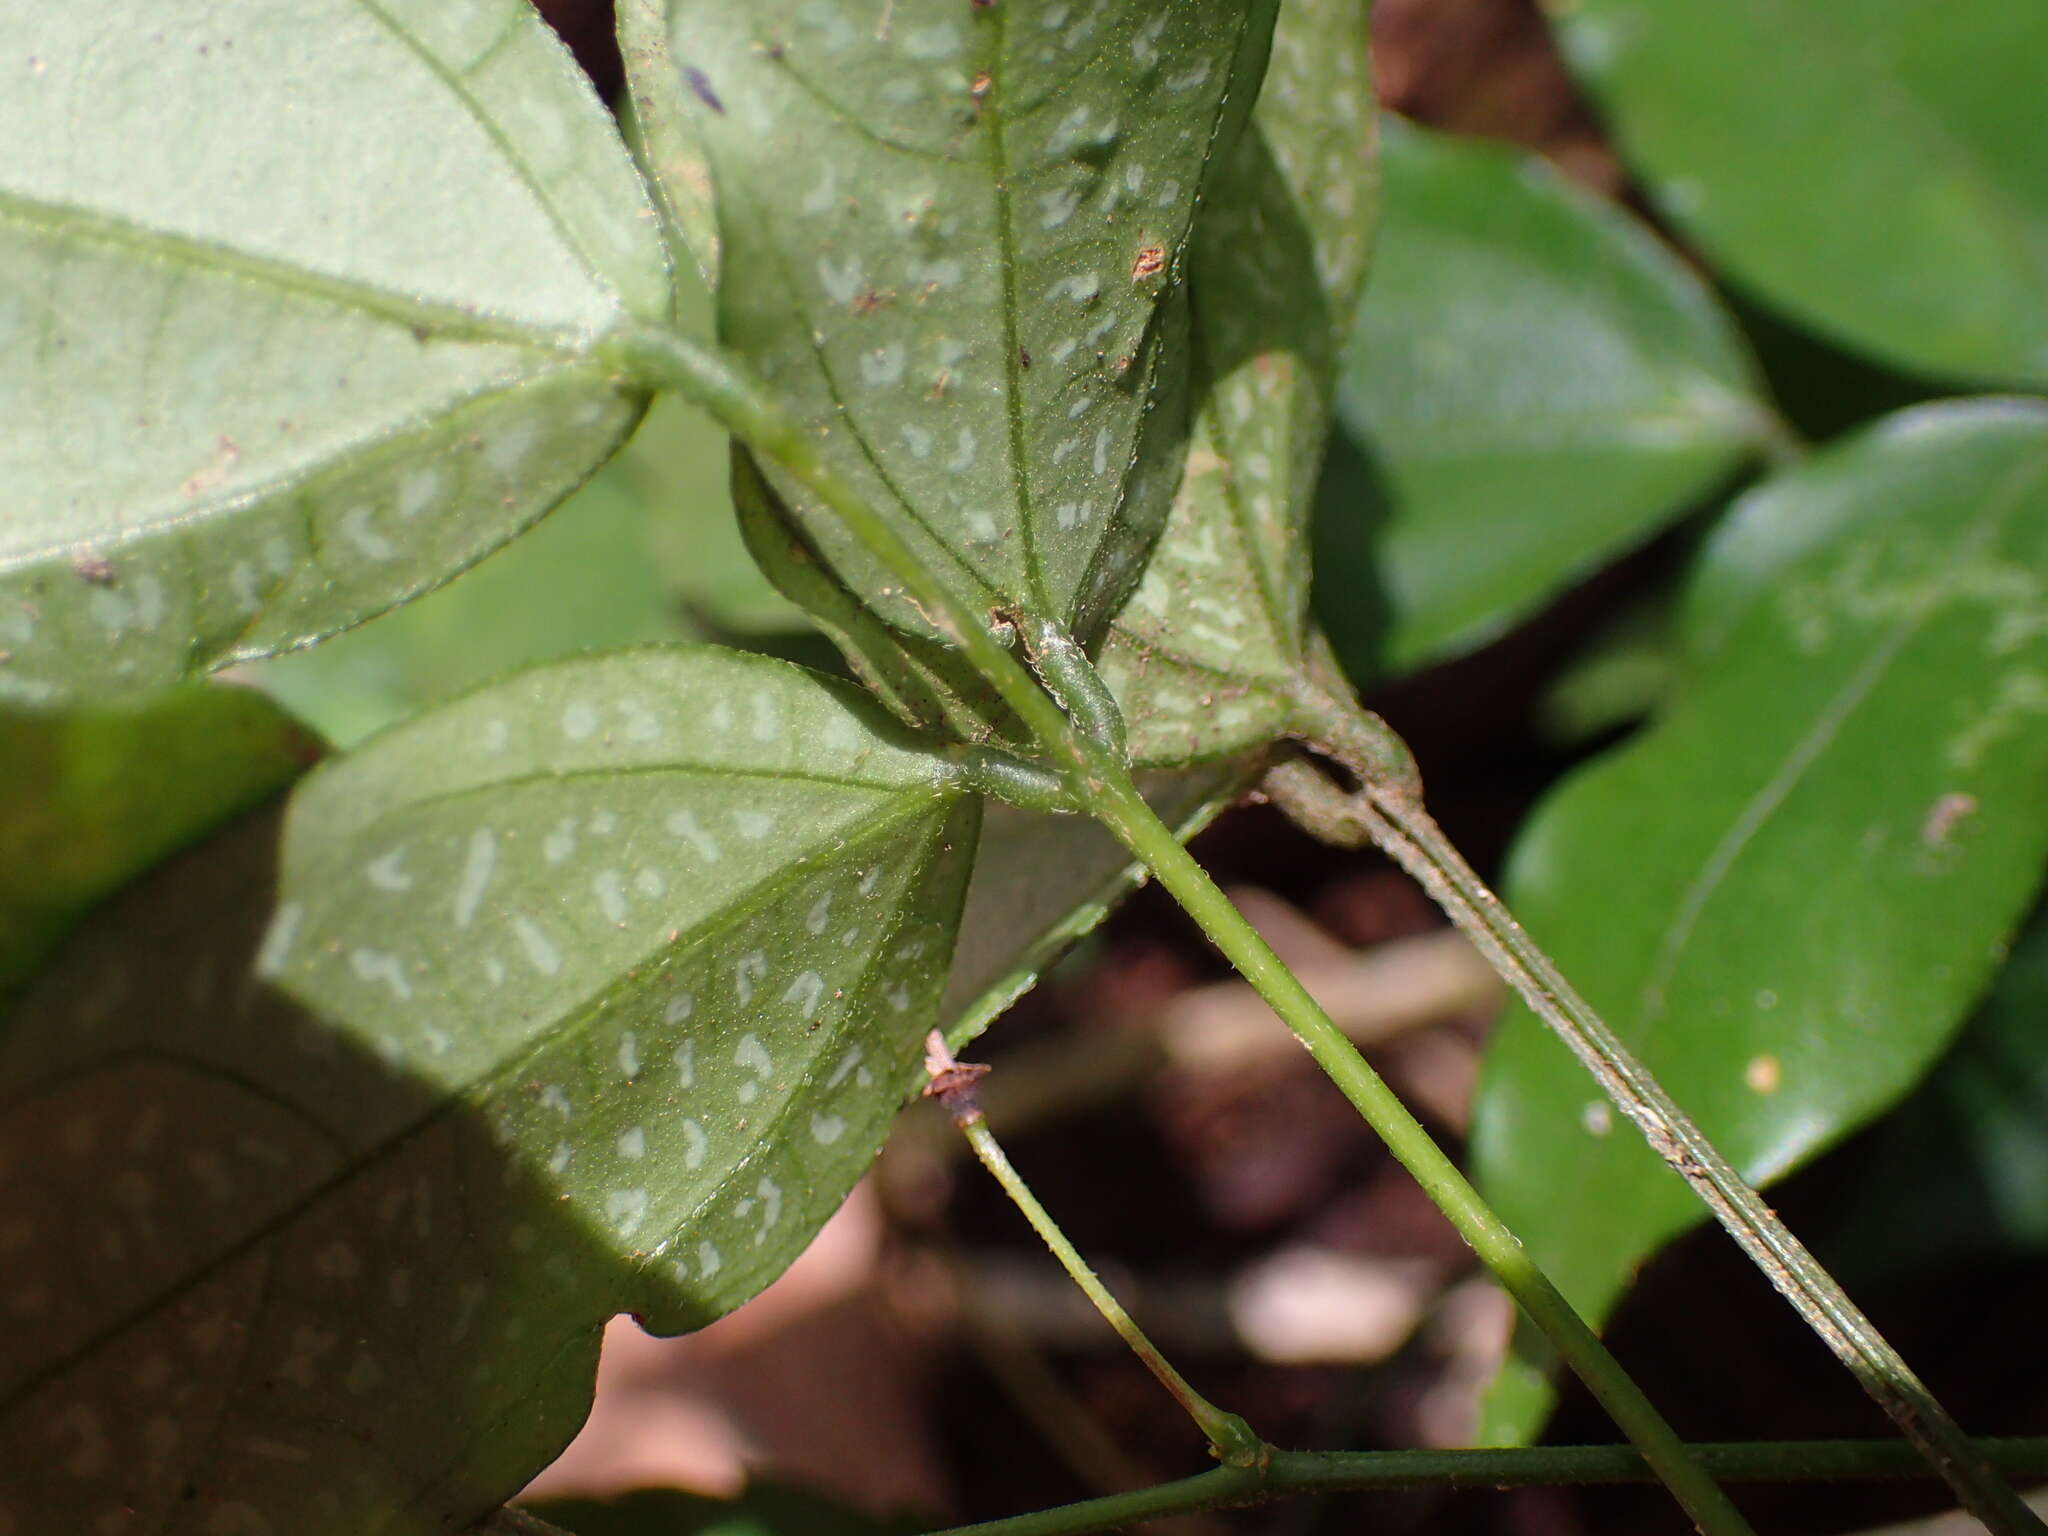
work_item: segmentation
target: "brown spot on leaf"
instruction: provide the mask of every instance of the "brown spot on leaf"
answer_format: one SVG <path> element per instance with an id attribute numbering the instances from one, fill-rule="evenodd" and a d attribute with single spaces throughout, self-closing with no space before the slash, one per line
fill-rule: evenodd
<path id="1" fill-rule="evenodd" d="M 72 568 L 77 576 L 88 583 L 99 586 L 112 586 L 115 580 L 115 571 L 110 561 L 98 555 L 81 553 L 73 557 Z"/>
<path id="2" fill-rule="evenodd" d="M 1158 274 L 1165 267 L 1165 251 L 1162 245 L 1148 244 L 1137 252 L 1131 271 L 1132 281 L 1138 281 Z"/>

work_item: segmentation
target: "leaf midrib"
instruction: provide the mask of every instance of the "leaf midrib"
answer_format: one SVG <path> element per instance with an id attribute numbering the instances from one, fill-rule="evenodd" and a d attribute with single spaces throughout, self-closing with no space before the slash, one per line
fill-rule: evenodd
<path id="1" fill-rule="evenodd" d="M 498 345 L 580 359 L 590 354 L 593 339 L 576 330 L 517 322 L 479 310 L 431 302 L 354 279 L 344 278 L 219 242 L 170 232 L 80 205 L 26 197 L 0 187 L 0 219 L 50 232 L 61 240 L 82 240 L 128 249 L 166 264 L 188 267 L 341 308 L 447 340 Z"/>
<path id="2" fill-rule="evenodd" d="M 1001 364 L 1008 438 L 1012 509 L 1020 542 L 1025 593 L 1040 618 L 1064 626 L 1068 617 L 1048 600 L 1039 556 L 1030 485 L 1027 426 L 1024 416 L 1020 329 L 1018 311 L 1019 261 L 1014 223 L 1014 204 L 1009 191 L 1009 161 L 1005 131 L 1008 117 L 1008 8 L 999 5 L 988 15 L 992 31 L 991 90 L 986 105 L 992 199 L 997 238 L 998 278 L 1003 337 Z"/>
<path id="3" fill-rule="evenodd" d="M 818 785 L 836 789 L 861 791 L 879 797 L 901 796 L 922 801 L 941 798 L 950 792 L 950 779 L 887 784 L 833 777 L 824 773 L 673 762 L 550 770 L 546 768 L 454 787 L 398 801 L 366 818 L 337 823 L 323 837 L 323 844 L 368 836 L 389 820 L 416 812 L 447 807 L 481 795 L 526 788 L 539 784 L 560 785 L 589 780 L 609 780 L 670 776 L 682 778 L 711 777 Z M 316 792 L 323 798 L 331 798 L 342 791 L 321 784 Z"/>
<path id="4" fill-rule="evenodd" d="M 432 1104 L 275 1212 L 251 1232 L 178 1276 L 152 1297 L 82 1339 L 74 1348 L 27 1375 L 0 1395 L 0 1412 L 16 1408 L 131 1328 L 139 1325 L 241 1260 L 382 1161 L 401 1154 L 405 1144 L 453 1114 L 476 1113 L 491 1100 L 494 1084 L 517 1075 L 535 1056 L 594 1023 L 644 963 L 619 970 L 612 981 L 544 1030 L 518 1056 L 491 1064 L 464 1085 L 443 1087 Z M 743 894 L 674 941 L 663 938 L 662 947 L 674 953 L 699 947 L 730 921 L 744 920 L 748 912 L 808 876 L 816 866 L 888 840 L 905 823 L 935 808 L 922 800 L 877 818 L 861 833 L 830 841 L 807 856 L 788 863 L 746 888 Z M 316 1133 L 328 1141 L 340 1139 L 338 1131 L 320 1121 L 305 1104 L 287 1106 Z M 157 1048 L 156 1059 L 187 1066 L 183 1056 Z"/>
<path id="5" fill-rule="evenodd" d="M 1690 938 L 1718 890 L 1750 844 L 1836 738 L 1848 718 L 1865 700 L 1900 653 L 1950 597 L 1949 590 L 1937 585 L 1914 613 L 1900 620 L 1875 646 L 1838 696 L 1788 755 L 1784 766 L 1751 797 L 1686 890 L 1660 942 L 1655 962 L 1631 996 L 1637 1012 L 1625 1037 L 1638 1054 L 1646 1057 L 1657 1026 L 1668 1019 L 1666 990 L 1682 959 Z M 1983 516 L 1966 537 L 1952 541 L 1942 568 L 1946 574 L 1998 533 L 2033 481 L 2048 476 L 2048 455 L 2036 451 L 2014 466 L 1987 499 Z M 1580 1187 L 1588 1165 L 1604 1155 L 1604 1142 L 1581 1137 L 1571 1160 L 1575 1170 L 1561 1187 Z"/>
<path id="6" fill-rule="evenodd" d="M 382 26 L 441 83 L 488 139 L 541 210 L 555 236 L 574 257 L 584 273 L 603 290 L 615 312 L 622 314 L 627 310 L 623 294 L 594 257 L 592 251 L 578 235 L 576 224 L 564 215 L 550 190 L 536 177 L 533 167 L 507 136 L 499 122 L 469 88 L 467 75 L 457 74 L 375 0 L 356 0 L 356 5 Z M 518 36 L 520 27 L 546 26 L 539 16 L 520 6 L 508 11 L 506 27 L 470 67 L 475 70 Z M 573 61 L 557 60 L 569 64 L 569 76 L 563 83 L 565 92 L 573 94 L 581 76 Z M 637 191 L 642 187 L 636 174 L 630 183 Z M 560 52 L 566 53 L 566 46 L 554 43 Z M 542 36 L 543 44 L 555 41 Z"/>

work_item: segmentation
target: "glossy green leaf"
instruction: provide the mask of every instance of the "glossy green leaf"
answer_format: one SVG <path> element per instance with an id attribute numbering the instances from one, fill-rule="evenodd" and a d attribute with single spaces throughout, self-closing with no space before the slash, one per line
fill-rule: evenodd
<path id="1" fill-rule="evenodd" d="M 161 858 L 287 785 L 319 757 L 320 744 L 259 694 L 244 689 L 194 684 L 126 708 L 39 713 L 0 711 L 0 992 L 7 990 L 78 915 Z"/>
<path id="2" fill-rule="evenodd" d="M 1276 27 L 1270 69 L 1249 131 L 1219 171 L 1196 234 L 1192 281 L 1195 414 L 1187 462 L 1169 521 L 1138 587 L 1103 642 L 1098 666 L 1124 708 L 1133 758 L 1142 763 L 1187 763 L 1262 747 L 1284 730 L 1307 658 L 1309 569 L 1306 526 L 1332 406 L 1337 356 L 1364 280 L 1378 206 L 1363 0 L 1289 0 Z"/>
<path id="3" fill-rule="evenodd" d="M 2048 141 L 2040 131 L 2041 59 L 2048 54 L 2048 8 L 1999 0 L 1954 0 L 1936 7 L 1894 0 L 1575 0 L 1553 9 L 1566 58 L 1606 108 L 1611 127 L 1663 213 L 1700 243 L 1738 281 L 1831 337 L 1912 370 L 2041 383 L 2048 380 Z"/>
<path id="4" fill-rule="evenodd" d="M 2043 909 L 2023 932 L 1984 1004 L 1921 1086 L 1862 1143 L 1861 1175 L 1814 1236 L 1824 1260 L 1850 1283 L 1878 1284 L 1984 1258 L 2048 1253 L 2048 1029 L 2048 909 Z"/>
<path id="5" fill-rule="evenodd" d="M 1938 1055 L 1985 985 L 2039 883 L 2048 842 L 2048 405 L 1987 400 L 1906 412 L 1747 496 L 1705 549 L 1688 598 L 1680 688 L 1655 727 L 1571 777 L 1541 808 L 1512 855 L 1509 896 L 1530 930 L 1747 1178 L 1767 1183 L 1901 1096 Z M 1574 1061 L 1532 1017 L 1515 1014 L 1494 1037 L 1475 1120 L 1475 1167 L 1496 1206 L 1585 1316 L 1603 1318 L 1645 1255 L 1704 1214 L 1682 1182 L 1620 1121 Z M 1526 1435 L 1540 1419 L 1541 1388 L 1513 1372 L 1496 1404 L 1495 1434 Z"/>
<path id="6" fill-rule="evenodd" d="M 1333 450 L 1316 517 L 1317 613 L 1354 680 L 1413 670 L 1496 637 L 1568 586 L 1662 528 L 1762 442 L 1771 421 L 1735 328 L 1696 277 L 1633 218 L 1516 150 L 1431 133 L 1389 118 L 1383 151 L 1386 222 L 1370 285 L 1344 365 L 1339 446 Z"/>
<path id="7" fill-rule="evenodd" d="M 600 102 L 525 0 L 230 1 L 174 18 L 139 0 L 57 7 L 7 0 L 0 7 L 0 144 L 0 473 L 9 490 L 0 528 L 0 699 L 33 702 L 143 688 L 326 635 L 448 578 L 532 522 L 601 462 L 635 421 L 642 403 L 593 353 L 609 330 L 667 314 L 668 278 L 646 200 Z"/>
<path id="8" fill-rule="evenodd" d="M 670 41 L 711 179 L 721 241 L 720 334 L 816 434 L 825 456 L 879 506 L 893 510 L 927 561 L 979 608 L 1030 612 L 1090 636 L 1127 593 L 1165 515 L 1184 449 L 1181 268 L 1193 213 L 1214 150 L 1225 148 L 1262 69 L 1272 0 L 1205 0 L 1164 8 L 1134 0 L 1027 7 L 902 0 L 882 10 L 853 0 L 670 0 Z M 843 584 L 905 634 L 931 633 L 884 568 L 789 482 L 773 482 Z"/>
<path id="9" fill-rule="evenodd" d="M 0 1028 L 0 1308 L 15 1326 L 0 1336 L 0 1530 L 443 1533 L 509 1496 L 565 1442 L 583 1415 L 601 1322 L 628 1309 L 662 1332 L 698 1326 L 747 1298 L 791 1260 L 865 1167 L 920 1071 L 965 887 L 979 806 L 854 690 L 765 658 L 674 648 L 557 664 L 445 706 L 313 775 L 295 797 L 282 834 L 259 822 L 171 867 L 82 931 Z"/>

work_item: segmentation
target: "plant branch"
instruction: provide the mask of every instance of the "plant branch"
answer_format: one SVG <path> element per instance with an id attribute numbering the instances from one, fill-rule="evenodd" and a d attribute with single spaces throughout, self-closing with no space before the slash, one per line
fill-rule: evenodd
<path id="1" fill-rule="evenodd" d="M 1743 1250 L 1957 1493 L 1965 1508 L 2000 1535 L 2048 1530 L 1978 1453 L 1967 1436 L 1854 1302 L 1680 1108 L 1473 871 L 1427 813 L 1413 778 L 1393 782 L 1376 776 L 1372 765 L 1391 756 L 1393 733 L 1365 711 L 1331 700 L 1308 706 L 1302 732 L 1362 780 L 1359 792 L 1346 794 L 1304 760 L 1280 764 L 1269 775 L 1265 786 L 1283 809 L 1302 811 L 1304 824 L 1342 836 L 1348 821 L 1351 841 L 1372 840 L 1413 876 L 1564 1043 L 1657 1152 L 1694 1190 Z"/>
<path id="2" fill-rule="evenodd" d="M 616 336 L 605 349 L 619 369 L 651 387 L 674 389 L 705 409 L 754 450 L 774 459 L 803 482 L 902 583 L 944 640 L 958 647 L 1066 774 L 1075 797 L 1146 865 L 1285 1022 L 1541 1329 L 1709 1536 L 1737 1536 L 1750 1528 L 1627 1374 L 1449 1159 L 1142 798 L 1122 757 L 1071 719 L 1019 658 L 997 641 L 970 606 L 931 570 L 882 513 L 816 452 L 815 446 L 738 359 L 665 328 L 643 327 Z M 1037 658 L 1066 694 L 1074 693 L 1087 658 L 1068 654 L 1057 633 L 1040 629 Z M 1400 759 L 1375 764 L 1383 777 L 1402 784 L 1413 780 L 1412 761 L 1388 732 Z"/>
<path id="3" fill-rule="evenodd" d="M 1274 1452 L 1263 1476 L 1230 1466 L 1150 1488 L 940 1532 L 934 1536 L 1078 1536 L 1160 1518 L 1302 1495 L 1428 1487 L 1479 1488 L 1543 1485 L 1554 1486 L 1650 1482 L 1658 1476 L 1638 1450 L 1627 1446 L 1569 1446 L 1496 1449 L 1346 1453 Z M 1931 1474 L 1912 1447 L 1893 1440 L 1695 1444 L 1687 1447 L 1715 1478 L 1734 1483 L 1839 1482 L 1925 1478 Z M 1987 1461 L 2016 1476 L 2048 1477 L 2048 1439 L 1978 1440 L 1972 1448 Z"/>
<path id="4" fill-rule="evenodd" d="M 927 1094 L 941 1101 L 985 1168 L 993 1176 L 1077 1286 L 1084 1292 L 1105 1320 L 1190 1416 L 1219 1460 L 1232 1467 L 1257 1467 L 1271 1451 L 1240 1416 L 1219 1410 L 1191 1386 L 1135 1322 L 1090 1267 L 1012 1165 L 987 1126 L 973 1087 L 988 1068 L 955 1062 L 942 1034 L 935 1029 L 928 1038 L 926 1065 L 930 1079 Z"/>
<path id="5" fill-rule="evenodd" d="M 1091 811 L 1141 860 L 1296 1036 L 1544 1334 L 1705 1532 L 1745 1532 L 1749 1527 L 1642 1392 L 1451 1160 L 1147 804 L 1125 774 L 1098 776 L 1086 785 Z"/>

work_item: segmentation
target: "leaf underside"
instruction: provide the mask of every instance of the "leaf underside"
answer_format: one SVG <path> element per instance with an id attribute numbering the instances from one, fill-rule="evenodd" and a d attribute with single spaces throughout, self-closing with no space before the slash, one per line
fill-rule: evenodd
<path id="1" fill-rule="evenodd" d="M 485 0 L 460 8 L 428 0 L 313 0 L 295 7 L 235 0 L 172 19 L 139 0 L 56 8 L 3 0 L 0 30 L 11 42 L 0 83 L 0 410 L 0 479 L 10 488 L 0 530 L 0 701 L 51 703 L 69 696 L 136 691 L 318 638 L 447 579 L 529 524 L 599 464 L 636 420 L 643 402 L 592 355 L 612 327 L 668 313 L 668 276 L 644 197 L 607 116 L 572 61 L 523 0 Z"/>
<path id="2" fill-rule="evenodd" d="M 492 1508 L 565 1444 L 585 1412 L 599 1327 L 623 1309 L 670 1333 L 727 1312 L 786 1266 L 863 1171 L 919 1071 L 963 900 L 979 807 L 854 691 L 759 657 L 669 649 L 560 664 L 474 695 L 390 733 L 306 782 L 283 827 L 258 819 L 167 868 L 86 926 L 0 1028 L 1 1308 L 27 1324 L 0 1340 L 0 1529 L 439 1532 Z"/>
<path id="3" fill-rule="evenodd" d="M 1127 0 L 1025 9 L 904 0 L 877 22 L 867 7 L 679 0 L 670 7 L 670 37 L 711 177 L 721 238 L 720 333 L 815 432 L 825 457 L 898 521 L 944 579 L 979 607 L 1051 619 L 1087 639 L 1126 593 L 1164 518 L 1184 449 L 1182 413 L 1162 390 L 1183 374 L 1173 332 L 1191 218 L 1212 157 L 1234 134 L 1228 98 L 1256 80 L 1272 15 L 1267 0 L 1210 0 L 1164 9 Z M 906 634 L 931 632 L 878 562 L 771 470 L 775 487 L 843 585 Z"/>
<path id="4" fill-rule="evenodd" d="M 1968 402 L 1907 412 L 1750 495 L 1705 550 L 1688 603 L 1684 678 L 1670 712 L 1647 733 L 1567 780 L 1524 831 L 1510 864 L 1510 897 L 1531 931 L 1748 1179 L 1776 1179 L 1898 1098 L 1942 1050 L 1990 977 L 2036 890 L 2048 848 L 2048 678 L 2048 410 L 2035 403 Z M 1689 1191 L 1600 1101 L 1576 1063 L 1532 1017 L 1517 1012 L 1493 1038 L 1475 1120 L 1474 1163 L 1491 1199 L 1584 1316 L 1598 1322 L 1655 1245 L 1701 1218 Z M 1538 1426 L 1548 1395 L 1526 1368 L 1511 1368 L 1493 1402 L 1489 1434 L 1524 1438 Z"/>
<path id="5" fill-rule="evenodd" d="M 1271 66 L 1250 127 L 1216 173 L 1198 226 L 1191 265 L 1193 422 L 1185 467 L 1166 527 L 1134 592 L 1103 641 L 1098 665 L 1124 710 L 1133 758 L 1144 765 L 1204 761 L 1262 747 L 1285 730 L 1309 655 L 1307 519 L 1332 406 L 1337 356 L 1363 284 L 1379 202 L 1372 169 L 1373 127 L 1365 60 L 1366 8 L 1355 0 L 1317 0 L 1285 6 L 1274 35 Z"/>

